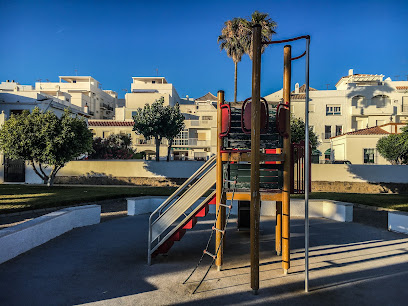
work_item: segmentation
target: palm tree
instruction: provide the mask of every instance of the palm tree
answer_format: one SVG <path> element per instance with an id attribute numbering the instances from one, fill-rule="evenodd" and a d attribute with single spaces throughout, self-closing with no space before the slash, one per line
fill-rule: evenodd
<path id="1" fill-rule="evenodd" d="M 261 38 L 263 42 L 267 42 L 271 41 L 272 35 L 277 33 L 273 30 L 275 30 L 278 24 L 270 18 L 268 13 L 262 13 L 256 10 L 251 16 L 251 20 L 240 19 L 243 24 L 244 31 L 243 29 L 241 32 L 243 36 L 241 39 L 242 44 L 244 45 L 245 53 L 248 54 L 252 61 L 252 44 L 253 46 L 252 37 L 252 27 L 257 24 L 261 25 Z M 263 53 L 267 45 L 262 45 L 261 52 Z"/>
<path id="2" fill-rule="evenodd" d="M 228 57 L 232 58 L 235 65 L 234 92 L 234 102 L 238 101 L 237 100 L 237 64 L 241 61 L 242 57 L 245 53 L 245 48 L 242 40 L 247 30 L 244 27 L 244 23 L 242 18 L 234 18 L 234 19 L 226 21 L 219 37 L 217 41 L 220 45 L 220 50 L 226 50 Z"/>

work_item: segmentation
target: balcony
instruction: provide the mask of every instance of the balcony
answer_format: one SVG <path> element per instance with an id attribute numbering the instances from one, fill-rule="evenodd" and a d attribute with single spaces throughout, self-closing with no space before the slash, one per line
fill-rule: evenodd
<path id="1" fill-rule="evenodd" d="M 196 138 L 190 138 L 188 142 L 190 146 L 205 147 L 209 147 L 211 144 L 212 143 L 208 140 L 199 140 Z"/>
<path id="2" fill-rule="evenodd" d="M 394 106 L 390 105 L 386 105 L 385 107 L 381 107 L 379 108 L 374 105 L 371 105 L 367 107 L 352 107 L 352 116 L 361 116 L 380 115 L 387 115 L 389 116 L 394 114 Z"/>
<path id="3" fill-rule="evenodd" d="M 211 120 L 185 120 L 186 127 L 190 126 L 191 127 L 209 128 L 214 127 Z"/>

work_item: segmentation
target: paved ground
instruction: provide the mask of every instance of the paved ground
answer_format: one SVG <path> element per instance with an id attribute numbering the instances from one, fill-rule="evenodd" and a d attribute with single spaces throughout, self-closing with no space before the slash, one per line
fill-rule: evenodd
<path id="1" fill-rule="evenodd" d="M 210 305 L 214 304 L 241 305 L 269 303 L 303 305 L 329 304 L 334 305 L 405 305 L 408 298 L 408 236 L 356 223 L 342 223 L 320 219 L 311 219 L 310 286 L 312 291 L 307 294 L 303 292 L 304 268 L 304 223 L 302 219 L 293 219 L 291 223 L 292 266 L 289 275 L 283 276 L 280 260 L 272 251 L 274 244 L 274 219 L 262 218 L 260 289 L 258 296 L 252 295 L 249 283 L 249 233 L 235 231 L 234 221 L 229 226 L 223 271 L 212 270 L 196 295 L 190 295 L 208 264 L 208 260 L 187 285 L 181 284 L 198 261 L 209 235 L 212 221 L 209 216 L 186 234 L 182 241 L 176 243 L 167 256 L 156 258 L 152 266 L 146 266 L 147 223 L 148 215 L 131 217 L 115 218 L 94 226 L 76 229 L 1 265 L 0 270 L 0 305 L 67 305 L 91 303 L 97 305 L 150 305 L 183 304 Z"/>

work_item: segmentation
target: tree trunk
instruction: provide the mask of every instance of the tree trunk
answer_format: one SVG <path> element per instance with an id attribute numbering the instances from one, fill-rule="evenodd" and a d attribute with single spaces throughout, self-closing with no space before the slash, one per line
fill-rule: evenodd
<path id="1" fill-rule="evenodd" d="M 30 161 L 30 162 L 32 166 L 34 172 L 42 179 L 44 184 L 47 184 L 48 180 L 48 178 L 45 174 L 43 175 L 39 172 L 35 166 L 35 164 L 33 160 Z"/>
<path id="2" fill-rule="evenodd" d="M 156 149 L 156 161 L 159 162 L 160 160 L 160 149 L 161 139 L 157 136 L 155 137 Z"/>
<path id="3" fill-rule="evenodd" d="M 234 62 L 235 66 L 235 71 L 234 86 L 234 102 L 237 102 L 237 66 L 238 62 Z"/>
<path id="4" fill-rule="evenodd" d="M 58 172 L 63 166 L 54 166 L 48 178 L 47 186 L 50 187 L 52 187 L 53 186 L 56 175 Z"/>
<path id="5" fill-rule="evenodd" d="M 170 158 L 172 143 L 173 143 L 173 139 L 170 139 L 169 141 L 167 155 L 167 162 L 169 162 Z"/>

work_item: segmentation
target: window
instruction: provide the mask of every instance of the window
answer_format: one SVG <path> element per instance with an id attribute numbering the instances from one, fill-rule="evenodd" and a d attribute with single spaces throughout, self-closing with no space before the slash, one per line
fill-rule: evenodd
<path id="1" fill-rule="evenodd" d="M 157 82 L 153 80 L 152 83 L 153 84 L 155 84 Z"/>
<path id="2" fill-rule="evenodd" d="M 336 125 L 336 135 L 335 136 L 341 135 L 343 133 L 342 130 L 342 126 L 340 125 Z"/>
<path id="3" fill-rule="evenodd" d="M 331 126 L 325 126 L 325 135 L 324 139 L 329 139 L 331 136 Z"/>
<path id="4" fill-rule="evenodd" d="M 188 129 L 183 129 L 185 130 L 181 131 L 179 135 L 174 138 L 173 145 L 178 146 L 184 145 L 188 145 Z"/>
<path id="5" fill-rule="evenodd" d="M 405 97 L 402 97 L 402 112 L 407 113 L 408 113 L 408 98 L 407 96 L 403 96 Z"/>
<path id="6" fill-rule="evenodd" d="M 364 164 L 373 163 L 375 162 L 374 157 L 374 149 L 372 148 L 366 148 L 368 149 L 364 149 Z"/>
<path id="7" fill-rule="evenodd" d="M 137 112 L 138 111 L 132 111 L 131 113 L 132 119 L 135 115 L 136 117 Z"/>
<path id="8" fill-rule="evenodd" d="M 341 106 L 339 105 L 326 105 L 326 116 L 331 115 L 341 115 Z"/>

